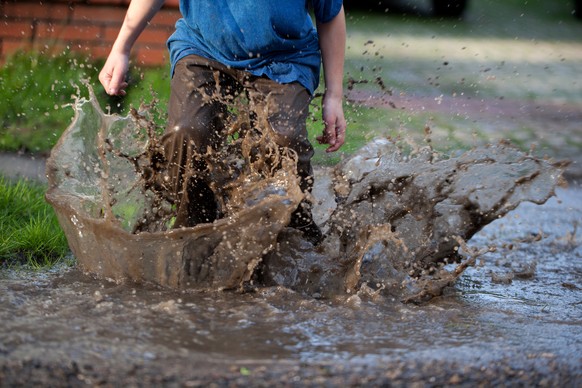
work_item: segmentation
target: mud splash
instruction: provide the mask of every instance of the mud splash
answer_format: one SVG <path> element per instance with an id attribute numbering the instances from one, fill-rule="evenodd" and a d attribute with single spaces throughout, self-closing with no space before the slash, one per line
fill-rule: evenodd
<path id="1" fill-rule="evenodd" d="M 531 386 L 577 387 L 582 374 L 581 347 L 582 234 L 578 224 L 582 214 L 582 188 L 575 186 L 556 189 L 557 196 L 540 206 L 526 203 L 482 229 L 468 242 L 473 250 L 495 244 L 498 250 L 484 253 L 476 267 L 471 267 L 441 296 L 421 305 L 395 303 L 390 296 L 378 295 L 373 301 L 355 296 L 333 300 L 311 298 L 282 287 L 262 287 L 251 293 L 215 292 L 196 292 L 159 287 L 152 284 L 116 283 L 85 275 L 77 268 L 53 268 L 47 271 L 5 270 L 0 273 L 0 380 L 7 386 L 230 386 L 277 386 L 286 385 L 306 387 L 337 386 Z"/>
<path id="2" fill-rule="evenodd" d="M 251 128 L 242 114 L 223 149 L 206 157 L 222 161 L 211 171 L 224 216 L 211 224 L 202 224 L 191 228 L 171 229 L 172 204 L 164 199 L 151 183 L 152 172 L 156 171 L 157 138 L 146 116 L 136 112 L 128 117 L 104 114 L 93 97 L 75 102 L 76 117 L 53 150 L 47 164 L 49 182 L 48 201 L 54 206 L 71 248 L 83 271 L 116 281 L 151 282 L 172 288 L 202 290 L 244 289 L 265 285 L 279 285 L 315 297 L 388 295 L 408 302 L 420 302 L 439 294 L 482 254 L 467 247 L 464 242 L 489 223 L 501 217 L 524 201 L 541 204 L 553 195 L 564 166 L 535 158 L 503 143 L 475 149 L 451 159 L 438 154 L 428 145 L 404 154 L 402 145 L 387 139 L 374 140 L 355 155 L 316 179 L 314 194 L 316 221 L 325 231 L 325 241 L 315 248 L 295 230 L 287 227 L 291 214 L 303 198 L 295 172 L 293 155 L 277 149 L 265 129 Z"/>

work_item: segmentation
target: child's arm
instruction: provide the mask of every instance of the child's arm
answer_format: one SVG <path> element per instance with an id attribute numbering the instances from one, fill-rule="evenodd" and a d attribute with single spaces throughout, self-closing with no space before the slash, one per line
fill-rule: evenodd
<path id="1" fill-rule="evenodd" d="M 149 22 L 161 7 L 165 0 L 134 0 L 130 2 L 124 21 L 104 66 L 99 75 L 99 79 L 108 94 L 113 95 L 125 95 L 125 89 L 127 85 L 125 78 L 129 65 L 129 59 L 131 50 L 135 42 Z"/>
<path id="2" fill-rule="evenodd" d="M 332 152 L 336 151 L 343 145 L 345 140 L 346 122 L 343 110 L 343 70 L 345 57 L 346 27 L 345 16 L 343 6 L 337 16 L 327 23 L 318 23 L 317 27 L 322 55 L 323 68 L 324 72 L 325 91 L 323 99 L 323 111 L 322 116 L 325 126 L 324 133 L 317 137 L 318 143 L 331 145 L 325 151 Z"/>

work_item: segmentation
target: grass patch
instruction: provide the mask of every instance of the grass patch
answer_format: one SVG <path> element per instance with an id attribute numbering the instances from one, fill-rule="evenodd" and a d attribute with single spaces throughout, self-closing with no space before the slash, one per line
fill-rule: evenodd
<path id="1" fill-rule="evenodd" d="M 45 186 L 22 180 L 14 182 L 0 176 L 0 268 L 16 264 L 26 264 L 33 267 L 41 267 L 50 266 L 64 259 L 69 253 L 68 245 L 52 207 L 44 200 Z"/>
<path id="2" fill-rule="evenodd" d="M 70 52 L 53 57 L 39 54 L 17 53 L 9 58 L 5 64 L 0 70 L 0 97 L 3 102 L 0 106 L 0 147 L 4 150 L 22 150 L 32 152 L 41 152 L 49 150 L 56 142 L 64 129 L 70 122 L 73 115 L 73 110 L 63 108 L 66 104 L 70 104 L 77 93 L 76 85 L 83 79 L 96 80 L 98 70 L 96 64 L 88 63 L 81 57 Z"/>
<path id="3" fill-rule="evenodd" d="M 506 2 L 496 1 L 480 2 L 474 1 L 463 20 L 446 20 L 412 17 L 408 15 L 352 12 L 349 16 L 346 73 L 355 79 L 382 77 L 387 86 L 412 94 L 417 93 L 425 96 L 452 95 L 495 98 L 500 97 L 582 102 L 582 92 L 575 78 L 582 66 L 582 24 L 572 16 L 566 2 L 553 3 L 530 1 L 525 5 L 521 2 L 511 1 Z"/>
<path id="4" fill-rule="evenodd" d="M 88 96 L 82 85 L 85 81 L 92 85 L 101 106 L 105 112 L 127 115 L 131 107 L 138 107 L 156 100 L 155 109 L 152 116 L 158 126 L 163 129 L 166 116 L 165 109 L 169 96 L 169 68 L 165 66 L 141 69 L 133 68 L 129 75 L 129 86 L 125 97 L 110 97 L 103 92 L 97 78 L 102 63 L 70 53 L 50 57 L 32 53 L 18 53 L 10 58 L 0 70 L 0 96 L 7 102 L 0 107 L 0 151 L 20 151 L 47 154 L 74 117 L 74 111 L 70 105 L 78 95 Z M 347 144 L 343 151 L 350 153 L 362 146 L 366 138 L 361 125 L 357 125 L 355 130 L 349 131 Z M 313 138 L 322 132 L 320 107 L 322 99 L 316 98 L 312 103 L 313 120 L 308 122 L 308 129 Z M 353 107 L 346 107 L 346 114 L 353 123 L 380 119 L 376 113 L 369 118 L 364 118 L 366 110 Z"/>
<path id="5" fill-rule="evenodd" d="M 112 97 L 105 94 L 96 79 L 102 63 L 84 58 L 72 53 L 64 53 L 58 56 L 48 57 L 40 54 L 18 53 L 10 58 L 0 70 L 0 93 L 7 103 L 0 106 L 0 151 L 20 151 L 47 154 L 74 117 L 74 111 L 70 105 L 79 94 L 88 97 L 83 85 L 85 81 L 92 85 L 101 106 L 105 112 L 127 115 L 131 107 L 138 107 L 142 104 L 156 100 L 155 109 L 152 116 L 159 127 L 163 129 L 166 116 L 165 109 L 169 96 L 169 69 L 165 67 L 156 67 L 143 69 L 133 68 L 129 75 L 130 85 L 124 98 Z M 380 112 L 348 105 L 346 109 L 346 116 L 351 125 L 347 135 L 347 142 L 341 152 L 349 154 L 361 147 L 371 136 L 362 124 L 381 121 Z M 320 107 L 322 99 L 316 98 L 312 104 L 312 119 L 308 123 L 308 130 L 316 147 L 315 137 L 321 133 L 322 127 Z M 326 163 L 336 162 L 341 155 L 330 158 L 318 158 Z"/>
<path id="6" fill-rule="evenodd" d="M 127 97 L 123 98 L 108 96 L 99 85 L 97 77 L 104 61 L 95 61 L 75 53 L 67 52 L 52 56 L 38 53 L 18 52 L 8 58 L 6 62 L 0 69 L 0 98 L 3 102 L 0 106 L 0 151 L 22 151 L 36 153 L 47 153 L 55 145 L 63 131 L 67 128 L 74 116 L 74 112 L 70 105 L 83 89 L 83 81 L 93 85 L 98 99 L 105 111 L 126 115 L 132 106 L 138 107 L 141 103 L 152 101 L 154 93 L 166 99 L 169 94 L 168 69 L 162 68 L 140 70 L 134 67 L 129 73 L 130 85 Z"/>

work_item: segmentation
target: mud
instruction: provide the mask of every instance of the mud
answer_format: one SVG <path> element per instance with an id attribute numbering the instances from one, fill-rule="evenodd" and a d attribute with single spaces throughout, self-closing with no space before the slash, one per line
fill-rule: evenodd
<path id="1" fill-rule="evenodd" d="M 212 290 L 236 289 L 240 291 L 263 286 L 281 286 L 318 298 L 329 298 L 346 295 L 382 293 L 407 302 L 421 302 L 438 295 L 484 252 L 468 250 L 465 242 L 487 224 L 501 217 L 524 201 L 542 204 L 552 195 L 565 165 L 546 161 L 521 152 L 505 143 L 473 149 L 457 157 L 445 158 L 430 147 L 430 128 L 426 129 L 427 145 L 401 144 L 385 139 L 377 139 L 340 165 L 328 171 L 328 187 L 317 189 L 321 199 L 315 198 L 317 221 L 325 233 L 325 241 L 315 248 L 297 231 L 287 227 L 291 214 L 307 194 L 301 192 L 294 168 L 293 154 L 277 148 L 267 125 L 253 129 L 243 115 L 231 132 L 232 139 L 220 149 L 199 157 L 217 161 L 208 172 L 224 216 L 218 221 L 189 228 L 172 229 L 173 205 L 156 186 L 156 177 L 165 175 L 156 162 L 160 153 L 154 128 L 145 115 L 137 112 L 127 117 L 103 114 L 93 97 L 76 102 L 76 118 L 53 150 L 47 164 L 49 187 L 47 199 L 54 206 L 71 248 L 83 271 L 119 282 L 127 281 L 148 282 L 179 289 Z M 457 263 L 450 269 L 444 269 L 450 263 Z"/>
<path id="2" fill-rule="evenodd" d="M 440 386 L 445 385 L 576 386 L 582 377 L 581 339 L 582 315 L 581 189 L 557 187 L 564 165 L 525 154 L 504 143 L 475 149 L 453 158 L 438 154 L 430 146 L 430 128 L 422 146 L 378 139 L 334 169 L 317 168 L 314 215 L 327 237 L 321 246 L 315 248 L 296 231 L 286 227 L 287 217 L 304 194 L 297 193 L 292 169 L 273 170 L 273 174 L 237 186 L 238 206 L 214 223 L 181 230 L 165 229 L 171 221 L 171 208 L 159 218 L 143 217 L 155 197 L 147 196 L 148 163 L 139 156 L 152 150 L 147 127 L 131 119 L 105 115 L 90 101 L 78 105 L 91 125 L 72 126 L 66 135 L 67 150 L 57 149 L 49 161 L 50 199 L 55 205 L 79 265 L 45 271 L 3 270 L 0 275 L 0 386 L 250 386 Z M 140 132 L 144 141 L 125 144 L 105 141 L 124 128 L 143 129 L 118 138 L 133 139 Z M 141 219 L 154 220 L 159 231 L 145 232 L 136 227 Z M 205 271 L 184 270 L 204 267 Z"/>
<path id="3" fill-rule="evenodd" d="M 283 287 L 265 287 L 249 292 L 174 290 L 149 284 L 119 283 L 84 275 L 78 268 L 62 267 L 50 271 L 2 270 L 0 285 L 0 386 L 155 386 L 376 386 L 380 385 L 417 386 L 578 386 L 581 377 L 582 275 L 581 231 L 578 225 L 582 215 L 582 190 L 578 187 L 557 190 L 556 196 L 542 205 L 524 203 L 472 236 L 468 249 L 488 251 L 440 296 L 421 305 L 403 304 L 389 295 L 350 295 L 333 300 L 312 298 Z"/>

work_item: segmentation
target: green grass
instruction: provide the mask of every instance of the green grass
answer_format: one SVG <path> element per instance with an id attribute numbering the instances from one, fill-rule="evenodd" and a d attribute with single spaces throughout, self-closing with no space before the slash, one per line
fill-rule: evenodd
<path id="1" fill-rule="evenodd" d="M 70 105 L 79 94 L 88 96 L 83 82 L 93 85 L 101 105 L 106 111 L 127 114 L 131 106 L 137 107 L 143 102 L 150 102 L 154 93 L 167 97 L 168 84 L 167 79 L 168 69 L 148 69 L 141 71 L 133 67 L 129 75 L 131 86 L 128 90 L 127 98 L 108 97 L 98 85 L 98 75 L 103 61 L 92 61 L 82 55 L 67 52 L 52 56 L 35 53 L 20 52 L 10 56 L 0 70 L 0 98 L 2 102 L 0 106 L 0 151 L 22 151 L 36 153 L 47 153 L 55 144 L 74 116 L 74 112 Z"/>
<path id="2" fill-rule="evenodd" d="M 416 97 L 468 99 L 481 102 L 486 108 L 488 101 L 504 101 L 515 105 L 546 106 L 559 105 L 582 106 L 582 83 L 579 76 L 582 72 L 582 23 L 572 15 L 573 3 L 567 0 L 551 2 L 540 0 L 473 0 L 462 20 L 420 17 L 413 14 L 383 13 L 369 13 L 348 10 L 348 46 L 346 54 L 346 76 L 357 81 L 369 81 L 355 86 L 354 90 L 380 94 L 379 87 L 372 81 L 378 78 L 392 91 L 396 105 L 400 94 L 412 100 Z M 416 141 L 422 138 L 424 124 L 429 125 L 433 131 L 433 144 L 438 150 L 452 151 L 505 139 L 514 139 L 522 149 L 529 149 L 533 142 L 541 153 L 566 156 L 579 154 L 582 148 L 574 149 L 574 143 L 566 141 L 568 131 L 576 131 L 575 122 L 563 122 L 564 131 L 553 135 L 562 139 L 549 149 L 541 136 L 549 131 L 548 122 L 509 113 L 488 117 L 484 115 L 477 121 L 456 116 L 437 110 L 409 109 L 405 112 L 386 107 L 372 114 L 379 120 L 369 120 L 368 133 L 384 132 L 407 134 Z M 567 150 L 559 146 L 560 142 L 571 145 Z M 561 126 L 563 121 L 555 122 L 554 126 Z"/>
<path id="3" fill-rule="evenodd" d="M 573 6 L 566 0 L 551 2 L 540 0 L 485 0 L 471 2 L 463 20 L 424 18 L 409 15 L 353 12 L 348 12 L 348 43 L 346 71 L 354 79 L 369 78 L 379 76 L 392 88 L 410 93 L 420 93 L 424 95 L 456 94 L 477 97 L 496 97 L 500 96 L 533 99 L 556 99 L 582 102 L 581 84 L 575 80 L 580 71 L 582 59 L 582 23 L 571 15 Z"/>
<path id="4" fill-rule="evenodd" d="M 20 180 L 16 182 L 10 181 L 0 175 L 0 268 L 17 264 L 25 264 L 35 267 L 49 266 L 63 260 L 68 254 L 69 250 L 65 236 L 60 228 L 54 211 L 44 199 L 44 194 L 46 187 L 32 182 Z"/>
<path id="5" fill-rule="evenodd" d="M 52 57 L 38 54 L 18 53 L 8 59 L 0 71 L 0 97 L 3 102 L 0 106 L 0 147 L 4 150 L 23 150 L 31 152 L 41 152 L 49 150 L 54 144 L 73 116 L 72 109 L 62 108 L 73 101 L 72 96 L 78 94 L 75 84 L 79 84 L 85 78 L 92 80 L 96 79 L 97 68 L 92 64 L 87 63 L 77 55 L 67 53 Z"/>

